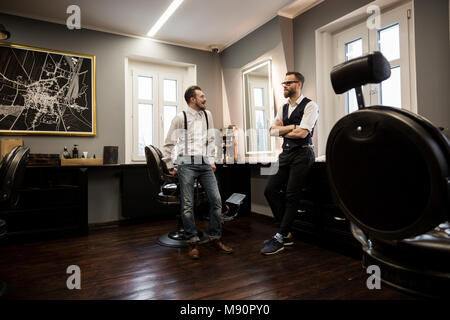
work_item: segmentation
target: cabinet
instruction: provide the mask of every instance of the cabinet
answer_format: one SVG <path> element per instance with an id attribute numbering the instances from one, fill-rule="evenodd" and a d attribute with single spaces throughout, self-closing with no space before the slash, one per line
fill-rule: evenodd
<path id="1" fill-rule="evenodd" d="M 360 251 L 360 245 L 354 238 L 350 230 L 350 222 L 335 204 L 332 195 L 326 170 L 326 162 L 315 162 L 311 168 L 308 178 L 308 184 L 304 191 L 304 201 L 300 202 L 299 209 L 299 213 L 294 222 L 293 227 L 294 230 L 320 240 L 326 241 L 339 246 L 345 249 Z"/>
<path id="2" fill-rule="evenodd" d="M 27 167 L 23 183 L 19 192 L 19 199 L 17 205 L 13 208 L 0 208 L 0 218 L 7 222 L 7 239 L 39 239 L 45 236 L 81 235 L 88 233 L 87 188 L 87 168 L 58 167 Z"/>

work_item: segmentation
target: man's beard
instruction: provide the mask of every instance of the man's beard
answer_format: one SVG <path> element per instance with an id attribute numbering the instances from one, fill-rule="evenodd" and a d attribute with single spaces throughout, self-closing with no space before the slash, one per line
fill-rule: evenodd
<path id="1" fill-rule="evenodd" d="M 285 92 L 283 93 L 285 98 L 289 98 L 293 96 L 295 94 L 295 90 L 288 89 L 283 91 Z"/>
<path id="2" fill-rule="evenodd" d="M 197 107 L 198 107 L 203 110 L 207 109 L 206 108 L 206 104 L 203 105 L 199 103 L 196 103 Z"/>

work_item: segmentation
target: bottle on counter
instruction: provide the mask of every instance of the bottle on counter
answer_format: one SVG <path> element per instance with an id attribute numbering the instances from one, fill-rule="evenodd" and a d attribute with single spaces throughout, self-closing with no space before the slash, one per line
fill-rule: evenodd
<path id="1" fill-rule="evenodd" d="M 70 159 L 71 157 L 69 152 L 68 151 L 67 146 L 65 146 L 64 149 L 62 156 L 62 158 L 66 159 Z"/>
<path id="2" fill-rule="evenodd" d="M 73 149 L 72 152 L 72 157 L 75 159 L 79 157 L 77 146 L 79 145 L 75 144 Z"/>

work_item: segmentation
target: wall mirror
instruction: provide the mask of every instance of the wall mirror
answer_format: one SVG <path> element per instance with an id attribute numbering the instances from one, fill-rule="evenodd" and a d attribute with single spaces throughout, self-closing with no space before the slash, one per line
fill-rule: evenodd
<path id="1" fill-rule="evenodd" d="M 243 83 L 244 115 L 244 121 L 246 141 L 246 155 L 268 154 L 272 153 L 275 140 L 270 136 L 269 131 L 270 124 L 274 116 L 273 99 L 271 75 L 271 60 L 266 60 L 255 65 L 247 69 L 242 71 Z"/>

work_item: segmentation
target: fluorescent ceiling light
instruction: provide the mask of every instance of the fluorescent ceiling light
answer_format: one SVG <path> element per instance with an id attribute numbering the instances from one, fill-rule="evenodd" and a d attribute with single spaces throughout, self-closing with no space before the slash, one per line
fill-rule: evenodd
<path id="1" fill-rule="evenodd" d="M 157 33 L 157 32 L 164 24 L 170 17 L 175 11 L 183 1 L 184 0 L 174 0 L 162 15 L 158 20 L 156 23 L 150 30 L 147 34 L 147 36 L 152 37 Z"/>

